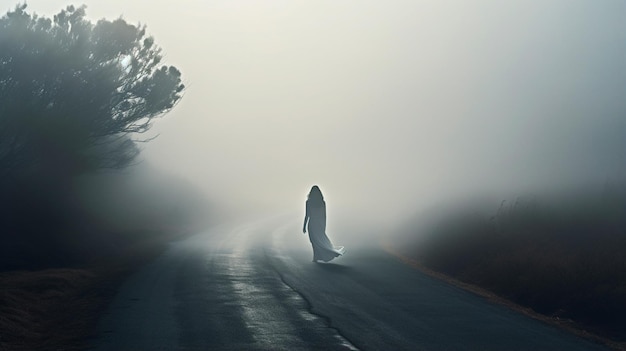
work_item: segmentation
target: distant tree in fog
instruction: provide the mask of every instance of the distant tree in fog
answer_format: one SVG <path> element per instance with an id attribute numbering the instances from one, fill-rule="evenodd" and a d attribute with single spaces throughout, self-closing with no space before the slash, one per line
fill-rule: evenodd
<path id="1" fill-rule="evenodd" d="M 85 18 L 85 7 L 68 7 L 50 19 L 26 12 L 26 5 L 19 5 L 0 18 L 0 178 L 57 174 L 63 176 L 104 168 L 121 168 L 131 163 L 138 153 L 134 138 L 150 129 L 152 120 L 170 110 L 180 98 L 184 87 L 179 69 L 161 64 L 161 50 L 145 32 L 145 27 L 128 24 L 121 18 L 113 21 L 101 20 L 94 24 Z"/>

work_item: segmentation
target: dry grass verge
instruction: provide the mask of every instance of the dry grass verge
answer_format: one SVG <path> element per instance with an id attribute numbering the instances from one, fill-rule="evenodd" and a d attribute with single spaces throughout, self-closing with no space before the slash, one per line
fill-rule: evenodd
<path id="1" fill-rule="evenodd" d="M 502 305 L 526 316 L 540 321 L 566 330 L 578 336 L 607 346 L 618 351 L 626 351 L 626 342 L 620 342 L 589 332 L 582 326 L 569 319 L 547 316 L 537 312 L 530 308 L 518 304 L 479 286 L 461 281 L 453 277 L 429 268 L 419 262 L 400 253 L 401 250 L 387 242 L 384 246 L 385 251 L 394 256 L 404 263 L 418 270 L 427 275 L 482 297 L 494 303 Z"/>
<path id="2" fill-rule="evenodd" d="M 622 350 L 626 349 L 626 245 L 626 189 L 600 194 L 578 194 L 541 202 L 519 199 L 509 206 L 503 201 L 495 215 L 485 214 L 470 206 L 452 211 L 416 229 L 414 224 L 396 248 L 399 253 L 424 269 L 444 275 L 461 285 L 481 290 L 529 311 L 539 319 L 570 328 L 583 336 L 596 335 L 611 347 Z M 425 224 L 429 218 L 422 218 Z"/>
<path id="3" fill-rule="evenodd" d="M 0 273 L 0 350 L 81 350 L 86 347 L 85 342 L 92 335 L 101 312 L 105 308 L 115 295 L 117 288 L 128 274 L 163 250 L 165 241 L 143 243 L 129 248 L 123 252 L 104 260 L 79 268 L 69 268 L 47 269 L 35 271 L 14 271 Z"/>

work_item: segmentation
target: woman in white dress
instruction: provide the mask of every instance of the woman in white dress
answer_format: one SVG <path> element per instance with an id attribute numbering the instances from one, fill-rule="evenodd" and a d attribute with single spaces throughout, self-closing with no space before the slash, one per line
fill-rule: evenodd
<path id="1" fill-rule="evenodd" d="M 311 189 L 306 202 L 306 209 L 303 228 L 303 233 L 307 233 L 307 223 L 308 225 L 309 238 L 313 248 L 313 262 L 321 261 L 328 262 L 337 257 L 343 255 L 345 251 L 344 247 L 334 247 L 325 232 L 326 226 L 326 208 L 322 193 L 316 184 Z"/>

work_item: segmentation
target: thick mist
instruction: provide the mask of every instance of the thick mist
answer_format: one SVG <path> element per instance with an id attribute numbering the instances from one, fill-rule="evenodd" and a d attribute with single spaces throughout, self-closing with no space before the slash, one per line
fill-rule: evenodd
<path id="1" fill-rule="evenodd" d="M 311 185 L 318 184 L 326 197 L 330 219 L 333 211 L 353 212 L 365 218 L 391 221 L 438 202 L 481 193 L 504 197 L 556 187 L 599 183 L 624 177 L 626 141 L 626 3 L 619 1 L 585 1 L 555 0 L 543 2 L 458 1 L 192 1 L 110 1 L 85 1 L 88 16 L 93 19 L 122 17 L 132 23 L 143 23 L 164 51 L 166 63 L 180 68 L 187 88 L 180 104 L 153 127 L 152 134 L 159 137 L 143 146 L 143 157 L 151 164 L 196 184 L 215 202 L 234 210 L 257 211 L 304 211 L 304 199 Z M 55 0 L 29 0 L 30 11 L 51 15 L 72 2 Z M 5 11 L 16 5 L 5 3 Z"/>

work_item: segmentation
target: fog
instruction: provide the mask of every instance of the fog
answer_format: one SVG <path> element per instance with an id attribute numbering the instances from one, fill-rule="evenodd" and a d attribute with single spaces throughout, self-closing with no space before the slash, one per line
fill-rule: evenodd
<path id="1" fill-rule="evenodd" d="M 158 138 L 143 145 L 143 156 L 150 164 L 194 183 L 215 202 L 236 210 L 303 211 L 305 197 L 312 184 L 319 185 L 326 198 L 329 212 L 349 209 L 368 217 L 393 220 L 445 199 L 487 193 L 503 197 L 558 186 L 602 183 L 608 179 L 623 179 L 626 162 L 626 2 L 558 0 L 542 1 L 336 1 L 332 0 L 298 1 L 286 0 L 264 1 L 201 0 L 157 1 L 84 1 L 89 19 L 122 17 L 131 23 L 143 23 L 165 53 L 165 62 L 181 69 L 187 89 L 181 102 L 151 129 Z M 29 10 L 50 16 L 73 2 L 63 0 L 29 0 Z M 3 10 L 12 9 L 16 4 L 5 1 Z"/>

